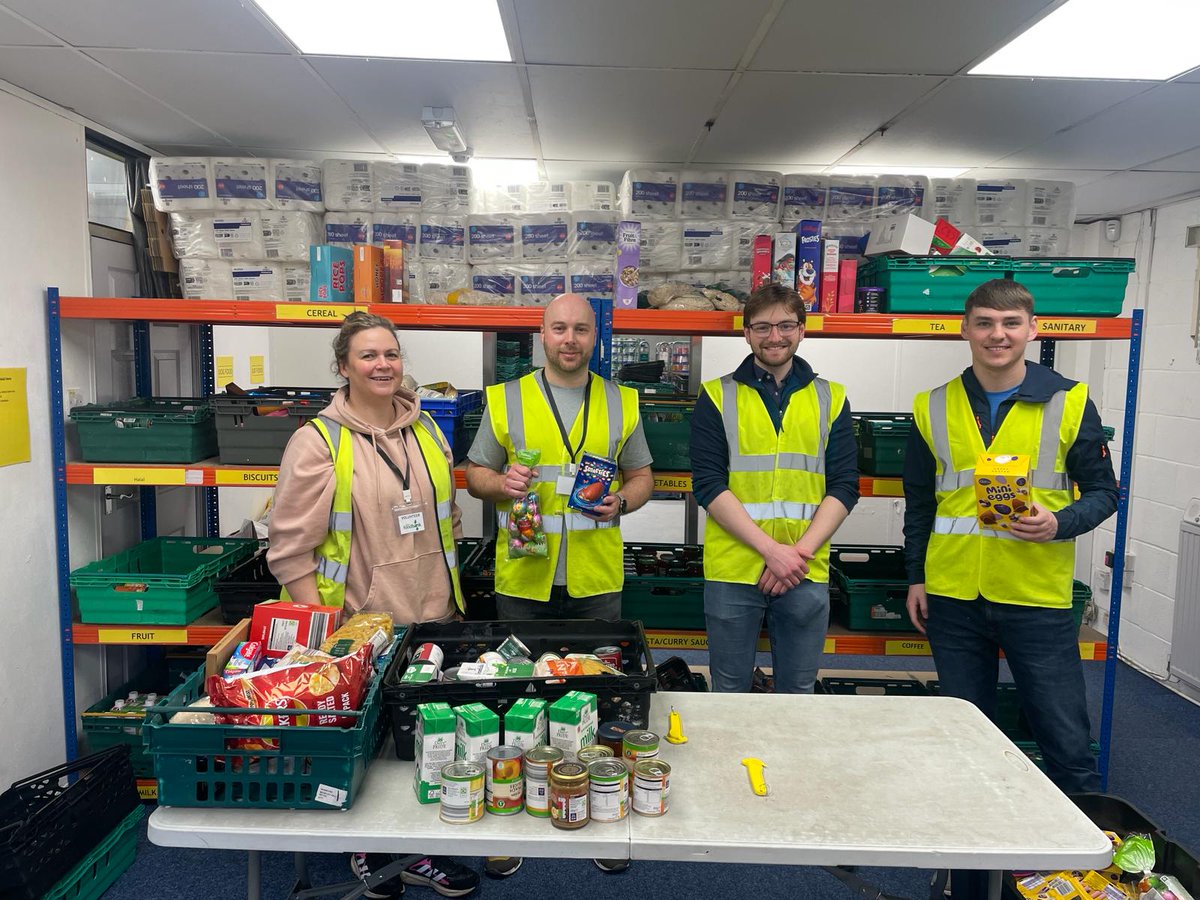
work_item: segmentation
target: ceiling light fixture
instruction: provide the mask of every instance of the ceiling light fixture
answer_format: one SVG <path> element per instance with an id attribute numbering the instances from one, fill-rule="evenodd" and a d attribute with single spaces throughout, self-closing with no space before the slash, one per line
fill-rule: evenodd
<path id="1" fill-rule="evenodd" d="M 512 58 L 496 0 L 438 0 L 426 3 L 398 2 L 394 0 L 340 0 L 333 9 L 326 0 L 253 0 L 256 4 L 302 53 L 315 55 L 511 62 Z"/>
<path id="2" fill-rule="evenodd" d="M 969 71 L 970 75 L 985 75 L 1124 80 L 1167 80 L 1200 65 L 1200 46 L 1195 39 L 1200 27 L 1200 5 L 1193 0 L 1140 0 L 1133 8 L 1124 0 L 1069 0 Z"/>
<path id="3" fill-rule="evenodd" d="M 456 162 L 465 163 L 470 159 L 472 152 L 456 119 L 455 110 L 451 107 L 422 107 L 422 123 L 435 146 L 440 150 L 449 153 Z"/>
<path id="4" fill-rule="evenodd" d="M 968 167 L 940 167 L 898 166 L 894 167 L 880 166 L 842 166 L 832 167 L 827 174 L 840 175 L 918 175 L 933 178 L 956 178 L 968 171 Z"/>

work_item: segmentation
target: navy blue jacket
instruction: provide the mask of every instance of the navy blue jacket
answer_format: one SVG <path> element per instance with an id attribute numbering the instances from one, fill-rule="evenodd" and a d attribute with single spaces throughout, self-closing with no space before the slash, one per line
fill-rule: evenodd
<path id="1" fill-rule="evenodd" d="M 1070 539 L 1091 531 L 1115 512 L 1118 501 L 1118 487 L 1097 409 L 1089 397 L 1086 404 L 1077 438 L 1066 457 L 1067 474 L 1079 487 L 1080 499 L 1054 514 L 1058 521 L 1058 539 Z M 915 425 L 908 440 L 903 476 L 905 499 L 904 529 L 906 570 L 909 584 L 924 584 L 926 551 L 936 514 L 935 480 L 936 460 Z M 1078 384 L 1047 367 L 1027 361 L 1025 379 L 1016 392 L 999 406 L 993 429 L 988 399 L 972 369 L 968 366 L 961 377 L 985 447 L 990 446 L 995 434 L 1015 401 L 1046 403 L 1058 390 L 1068 390 Z M 1004 448 L 1008 453 L 1019 448 Z"/>
<path id="2" fill-rule="evenodd" d="M 692 469 L 693 491 L 698 503 L 705 507 L 728 488 L 729 450 L 721 414 L 706 392 L 701 391 L 693 416 L 690 448 Z M 850 511 L 859 499 L 859 484 L 857 468 L 857 449 L 852 426 L 850 406 L 847 400 L 835 420 L 829 436 L 826 452 L 826 495 L 835 497 Z M 783 411 L 792 395 L 810 384 L 816 375 L 809 364 L 798 356 L 793 357 L 792 370 L 784 381 L 781 402 L 777 403 L 769 391 L 756 377 L 754 359 L 751 353 L 732 374 L 735 381 L 753 388 L 758 392 L 778 431 L 781 427 Z"/>

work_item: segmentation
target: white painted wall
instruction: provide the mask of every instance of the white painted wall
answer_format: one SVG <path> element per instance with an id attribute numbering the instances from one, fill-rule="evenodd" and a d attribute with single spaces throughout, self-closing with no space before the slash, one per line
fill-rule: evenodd
<path id="1" fill-rule="evenodd" d="M 0 492 L 7 513 L 0 543 L 0 570 L 5 576 L 5 629 L 4 667 L 22 677 L 0 679 L 0 733 L 7 735 L 0 758 L 0 787 L 64 760 L 57 598 L 49 412 L 45 287 L 58 286 L 66 294 L 82 295 L 89 292 L 84 129 L 80 124 L 12 95 L 0 82 L 0 206 L 8 213 L 0 218 L 0 271 L 5 272 L 5 289 L 0 298 L 6 326 L 0 330 L 0 366 L 27 368 L 32 462 L 0 468 Z"/>

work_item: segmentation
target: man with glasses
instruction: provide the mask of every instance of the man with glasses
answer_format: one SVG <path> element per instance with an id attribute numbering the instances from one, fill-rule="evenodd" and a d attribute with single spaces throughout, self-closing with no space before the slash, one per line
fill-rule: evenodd
<path id="1" fill-rule="evenodd" d="M 780 693 L 811 693 L 824 643 L 829 609 L 828 576 L 829 540 L 858 500 L 857 451 L 844 386 L 817 377 L 810 365 L 795 354 L 805 330 L 805 306 L 795 290 L 773 283 L 752 294 L 744 309 L 744 336 L 752 352 L 734 372 L 704 384 L 693 417 L 691 456 L 695 498 L 708 512 L 704 544 L 705 606 L 713 691 L 746 693 L 751 687 L 757 642 L 765 616 L 770 638 L 775 688 Z"/>

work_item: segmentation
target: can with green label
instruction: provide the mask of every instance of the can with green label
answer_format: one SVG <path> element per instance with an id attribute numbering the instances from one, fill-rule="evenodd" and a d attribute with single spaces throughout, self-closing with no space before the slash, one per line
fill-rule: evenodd
<path id="1" fill-rule="evenodd" d="M 515 746 L 502 745 L 491 749 L 487 752 L 485 779 L 485 807 L 488 813 L 495 815 L 511 815 L 521 811 L 524 804 L 523 750 Z"/>
<path id="2" fill-rule="evenodd" d="M 623 750 L 622 756 L 632 764 L 643 759 L 650 759 L 658 756 L 659 748 L 659 736 L 654 732 L 643 730 L 625 732 L 622 742 Z"/>
<path id="3" fill-rule="evenodd" d="M 446 765 L 442 770 L 440 817 L 443 821 L 454 824 L 464 824 L 478 821 L 483 817 L 485 780 L 484 767 L 477 763 L 466 761 L 457 761 Z"/>

